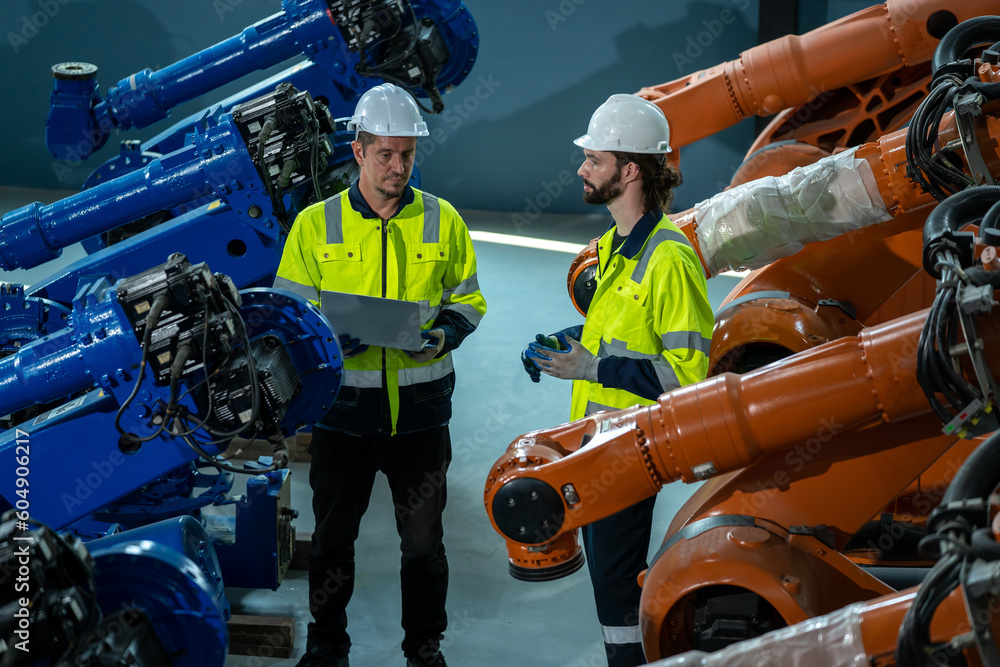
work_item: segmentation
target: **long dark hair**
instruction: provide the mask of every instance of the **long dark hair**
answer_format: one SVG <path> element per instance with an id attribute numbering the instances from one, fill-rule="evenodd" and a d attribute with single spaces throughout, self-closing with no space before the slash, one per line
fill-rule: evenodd
<path id="1" fill-rule="evenodd" d="M 635 163 L 642 174 L 643 190 L 645 197 L 644 205 L 646 213 L 658 209 L 668 214 L 674 197 L 673 189 L 680 183 L 680 173 L 678 169 L 667 162 L 665 154 L 650 154 L 615 152 L 616 162 L 619 170 L 630 162 Z"/>

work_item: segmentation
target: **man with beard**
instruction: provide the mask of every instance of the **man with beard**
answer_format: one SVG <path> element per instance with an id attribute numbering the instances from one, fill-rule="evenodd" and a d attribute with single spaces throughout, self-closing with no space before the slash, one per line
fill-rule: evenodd
<path id="1" fill-rule="evenodd" d="M 446 474 L 452 456 L 448 426 L 455 377 L 451 353 L 478 325 L 487 308 L 478 286 L 476 257 L 466 225 L 451 204 L 409 185 L 418 137 L 429 135 L 416 104 L 406 91 L 387 82 L 363 94 L 347 129 L 357 131 L 352 148 L 361 173 L 349 190 L 305 209 L 297 218 L 288 237 L 274 284 L 316 302 L 322 290 L 419 302 L 422 335 L 429 343 L 419 352 L 365 345 L 341 330 L 344 366 L 340 391 L 329 412 L 313 429 L 310 474 L 316 524 L 309 556 L 309 602 L 314 622 L 308 625 L 307 651 L 298 667 L 348 667 L 349 640 L 346 611 L 355 582 L 355 543 L 377 472 L 385 473 L 393 500 L 401 548 L 402 648 L 408 667 L 446 667 L 439 647 L 447 622 L 445 606 L 449 571 L 443 544 L 442 514 L 446 500 Z"/>
<path id="2" fill-rule="evenodd" d="M 526 370 L 536 383 L 542 372 L 557 378 L 574 380 L 571 410 L 572 421 L 600 411 L 653 404 L 662 393 L 705 379 L 714 318 L 707 296 L 706 280 L 698 256 L 682 232 L 666 216 L 680 173 L 665 160 L 670 151 L 668 122 L 657 106 L 632 94 L 612 95 L 592 116 L 587 134 L 573 142 L 584 149 L 585 161 L 578 171 L 583 180 L 583 198 L 587 203 L 607 206 L 615 222 L 598 241 L 597 285 L 584 323 L 547 336 L 539 334 L 521 356 Z M 641 590 L 636 578 L 646 566 L 655 496 L 583 529 L 584 546 L 610 667 L 629 667 L 646 664 L 641 644 L 638 609 Z"/>

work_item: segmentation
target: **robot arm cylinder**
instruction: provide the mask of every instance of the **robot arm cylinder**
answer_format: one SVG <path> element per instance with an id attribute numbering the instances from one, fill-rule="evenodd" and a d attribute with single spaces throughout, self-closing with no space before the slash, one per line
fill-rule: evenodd
<path id="1" fill-rule="evenodd" d="M 75 335 L 72 329 L 64 329 L 21 348 L 18 353 L 0 359 L 0 414 L 10 414 L 37 403 L 45 403 L 92 386 L 93 381 L 80 348 L 74 344 Z"/>
<path id="2" fill-rule="evenodd" d="M 0 221 L 0 266 L 5 270 L 33 267 L 59 257 L 63 248 L 146 215 L 199 199 L 211 191 L 212 184 L 202 171 L 203 162 L 196 147 L 190 146 L 149 164 L 145 168 L 46 206 L 36 202 L 6 214 Z"/>
<path id="3" fill-rule="evenodd" d="M 144 70 L 120 82 L 108 91 L 107 99 L 94 110 L 98 126 L 129 128 L 147 126 L 166 117 L 171 108 L 257 70 L 265 69 L 302 52 L 297 33 L 322 20 L 319 27 L 329 33 L 333 27 L 323 2 L 312 2 L 317 6 L 310 11 L 303 8 L 304 16 L 298 21 L 284 11 L 245 29 L 242 33 L 157 71 Z"/>

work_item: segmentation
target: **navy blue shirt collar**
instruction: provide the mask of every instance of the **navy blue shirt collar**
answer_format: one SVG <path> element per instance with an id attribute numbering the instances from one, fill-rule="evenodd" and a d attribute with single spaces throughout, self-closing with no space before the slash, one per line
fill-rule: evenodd
<path id="1" fill-rule="evenodd" d="M 381 218 L 369 205 L 362 194 L 359 187 L 359 180 L 355 180 L 350 187 L 349 192 L 349 200 L 352 208 L 361 214 L 364 218 L 381 220 Z M 407 184 L 397 210 L 391 217 L 396 217 L 404 207 L 414 202 L 415 196 L 412 186 Z"/>
<path id="2" fill-rule="evenodd" d="M 619 254 L 628 259 L 634 259 L 638 254 L 655 227 L 659 223 L 663 216 L 662 211 L 656 210 L 645 213 L 636 223 L 622 245 L 618 250 Z M 612 229 L 617 225 L 613 222 L 609 229 Z"/>

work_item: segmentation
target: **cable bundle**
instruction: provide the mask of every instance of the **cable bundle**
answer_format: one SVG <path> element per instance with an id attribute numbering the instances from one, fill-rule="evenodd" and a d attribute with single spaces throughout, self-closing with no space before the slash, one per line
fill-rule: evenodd
<path id="1" fill-rule="evenodd" d="M 260 413 L 261 391 L 256 362 L 242 318 L 236 306 L 227 298 L 221 299 L 231 314 L 242 341 L 252 394 L 251 414 L 243 426 L 227 431 L 216 428 L 210 422 L 213 409 L 212 377 L 227 365 L 230 357 L 228 353 L 211 374 L 208 370 L 208 338 L 210 309 L 208 295 L 201 293 L 204 304 L 202 343 L 202 370 L 206 377 L 179 395 L 179 385 L 186 363 L 195 350 L 189 342 L 184 342 L 178 348 L 170 368 L 169 398 L 158 429 L 150 435 L 142 437 L 125 431 L 120 424 L 122 415 L 138 394 L 144 379 L 152 333 L 168 301 L 167 295 L 162 294 L 156 298 L 146 318 L 139 371 L 133 389 L 116 414 L 115 425 L 127 445 L 134 447 L 153 440 L 165 433 L 173 437 L 180 437 L 191 449 L 218 469 L 249 474 L 258 474 L 278 469 L 277 463 L 265 469 L 249 470 L 232 466 L 205 451 L 204 446 L 228 444 L 257 422 Z M 181 403 L 184 398 L 207 384 L 209 388 L 205 419 L 200 419 L 188 411 Z M 210 438 L 202 441 L 196 435 L 200 429 Z M 256 431 L 250 438 L 256 437 Z"/>
<path id="2" fill-rule="evenodd" d="M 379 78 L 387 82 L 395 84 L 410 92 L 418 106 L 425 112 L 433 114 L 438 113 L 443 109 L 443 103 L 433 79 L 423 84 L 424 89 L 433 101 L 433 109 L 428 109 L 422 104 L 408 84 L 390 73 L 407 59 L 415 53 L 418 44 L 419 32 L 418 28 L 419 24 L 410 0 L 403 1 L 409 11 L 413 27 L 413 36 L 407 48 L 394 56 L 376 65 L 369 66 L 367 62 L 366 47 L 368 36 L 375 28 L 374 21 L 370 19 L 364 23 L 359 41 L 359 52 L 360 60 L 356 70 L 360 76 Z M 379 43 L 373 44 L 373 50 L 378 44 L 387 42 L 400 33 L 398 28 L 393 34 L 382 38 Z M 451 20 L 455 13 L 441 21 L 442 25 Z"/>
<path id="3" fill-rule="evenodd" d="M 908 165 L 907 170 L 908 177 L 921 185 L 923 189 L 940 201 L 968 187 L 975 185 L 971 177 L 964 172 L 956 155 L 947 147 L 942 151 L 938 141 L 939 128 L 945 113 L 953 107 L 963 82 L 953 76 L 944 76 L 935 81 L 934 86 L 928 96 L 917 109 L 908 128 L 905 146 Z"/>

